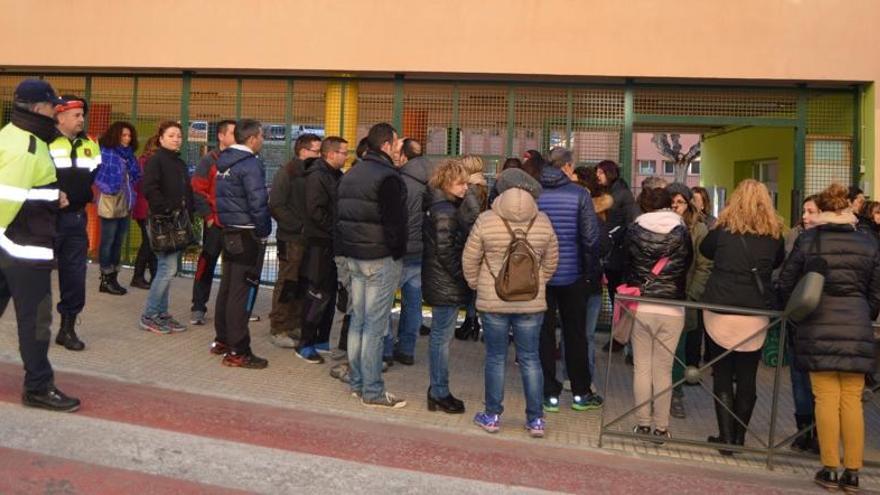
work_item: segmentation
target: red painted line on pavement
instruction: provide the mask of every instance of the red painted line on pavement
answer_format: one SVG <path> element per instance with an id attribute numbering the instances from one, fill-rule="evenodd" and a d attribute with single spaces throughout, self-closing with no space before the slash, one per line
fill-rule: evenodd
<path id="1" fill-rule="evenodd" d="M 61 390 L 84 401 L 79 415 L 171 431 L 376 465 L 497 483 L 577 493 L 589 492 L 612 493 L 625 491 L 672 492 L 680 491 L 774 493 L 781 484 L 770 477 L 750 476 L 757 484 L 743 483 L 736 479 L 743 474 L 708 470 L 703 467 L 629 458 L 566 448 L 541 445 L 541 441 L 515 442 L 477 435 L 466 435 L 440 430 L 365 420 L 332 414 L 282 408 L 200 395 L 70 373 L 59 373 L 56 380 Z M 22 371 L 17 365 L 0 363 L 0 401 L 19 402 Z M 521 428 L 520 424 L 507 424 L 506 428 Z"/>
<path id="2" fill-rule="evenodd" d="M 86 493 L 98 495 L 114 495 L 122 493 L 177 494 L 241 494 L 245 492 L 133 471 L 102 466 L 18 450 L 0 447 L 0 493 Z"/>

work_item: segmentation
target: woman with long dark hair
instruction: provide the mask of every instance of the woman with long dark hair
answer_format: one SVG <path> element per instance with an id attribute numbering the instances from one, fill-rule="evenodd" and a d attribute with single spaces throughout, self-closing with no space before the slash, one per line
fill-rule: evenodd
<path id="1" fill-rule="evenodd" d="M 634 197 L 626 181 L 620 175 L 620 168 L 614 161 L 604 160 L 597 164 L 596 174 L 599 184 L 606 188 L 613 199 L 613 204 L 607 215 L 608 230 L 613 244 L 610 254 L 605 261 L 605 276 L 608 282 L 609 294 L 613 305 L 615 293 L 613 289 L 621 284 L 626 271 L 624 242 L 628 228 L 639 214 L 639 210 Z"/>
<path id="2" fill-rule="evenodd" d="M 137 199 L 134 187 L 140 180 L 141 170 L 134 153 L 138 146 L 136 129 L 129 122 L 113 122 L 100 140 L 102 163 L 97 172 L 95 184 L 100 192 L 97 211 L 101 224 L 101 236 L 99 254 L 101 277 L 100 291 L 116 295 L 125 295 L 128 291 L 120 286 L 117 279 L 119 271 L 122 245 L 128 231 L 130 212 Z"/>

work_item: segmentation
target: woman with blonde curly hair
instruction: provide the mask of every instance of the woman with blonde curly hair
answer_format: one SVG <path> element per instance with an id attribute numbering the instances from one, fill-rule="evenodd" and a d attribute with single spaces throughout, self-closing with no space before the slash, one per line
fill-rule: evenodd
<path id="1" fill-rule="evenodd" d="M 765 185 L 755 180 L 748 179 L 741 182 L 734 192 L 727 206 L 720 214 L 715 226 L 704 239 L 700 247 L 701 254 L 715 263 L 701 299 L 704 302 L 749 308 L 772 309 L 774 299 L 770 273 L 784 261 L 783 223 L 773 206 L 769 192 Z M 715 405 L 719 434 L 708 438 L 710 442 L 725 444 L 744 445 L 745 427 L 749 423 L 756 400 L 756 374 L 766 333 L 767 317 L 725 314 L 705 310 L 703 314 L 707 333 L 707 359 L 714 359 L 729 350 L 733 351 L 713 365 L 713 390 L 717 397 Z M 731 451 L 721 449 L 722 454 L 729 455 Z"/>

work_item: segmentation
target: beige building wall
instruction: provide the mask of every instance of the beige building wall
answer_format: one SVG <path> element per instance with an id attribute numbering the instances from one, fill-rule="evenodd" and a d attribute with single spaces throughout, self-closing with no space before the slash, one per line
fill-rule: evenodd
<path id="1" fill-rule="evenodd" d="M 415 74 L 536 77 L 540 79 L 548 76 L 863 82 L 880 81 L 880 59 L 875 52 L 880 43 L 880 0 L 624 0 L 323 0 L 319 2 L 287 0 L 158 0 L 144 1 L 52 0 L 39 4 L 17 0 L 0 0 L 0 69 L 156 70 L 245 73 L 249 72 L 342 74 L 403 73 L 412 78 Z M 874 98 L 874 143 L 880 142 L 880 98 Z"/>

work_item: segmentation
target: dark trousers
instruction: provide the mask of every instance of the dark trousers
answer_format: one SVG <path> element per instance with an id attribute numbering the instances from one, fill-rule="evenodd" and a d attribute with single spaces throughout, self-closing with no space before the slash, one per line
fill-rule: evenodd
<path id="1" fill-rule="evenodd" d="M 154 252 L 150 248 L 145 219 L 136 219 L 137 223 L 140 229 L 141 235 L 141 243 L 137 253 L 134 268 L 133 279 L 143 278 L 147 269 L 149 269 L 151 276 L 151 281 L 157 272 L 157 259 Z"/>
<path id="2" fill-rule="evenodd" d="M 259 243 L 250 231 L 239 235 L 250 237 L 243 244 L 243 252 L 231 254 L 224 244 L 221 282 L 215 306 L 215 319 L 216 341 L 227 344 L 233 352 L 242 354 L 250 352 L 249 318 L 253 309 L 260 280 L 265 246 Z"/>
<path id="3" fill-rule="evenodd" d="M 51 337 L 52 308 L 51 295 L 51 267 L 39 268 L 27 265 L 12 258 L 0 248 L 0 317 L 4 312 L 11 297 L 15 308 L 18 329 L 19 349 L 25 371 L 24 386 L 25 391 L 36 392 L 45 392 L 53 383 L 53 371 L 48 358 L 48 350 Z"/>
<path id="4" fill-rule="evenodd" d="M 589 392 L 592 378 L 588 368 L 588 345 L 586 336 L 587 290 L 586 284 L 582 279 L 569 286 L 546 286 L 546 297 L 548 308 L 545 314 L 540 339 L 540 355 L 544 379 L 544 397 L 559 396 L 562 390 L 562 384 L 556 379 L 556 355 L 557 343 L 555 333 L 557 322 L 557 309 L 561 318 L 566 367 L 571 384 L 572 394 L 583 396 Z"/>
<path id="5" fill-rule="evenodd" d="M 733 398 L 734 411 L 742 420 L 745 412 L 750 413 L 756 399 L 756 375 L 762 352 L 759 350 L 750 352 L 732 352 L 713 365 L 713 391 L 717 397 L 723 394 Z M 714 359 L 726 351 L 707 335 L 706 341 L 708 359 Z"/>
<path id="6" fill-rule="evenodd" d="M 333 319 L 336 308 L 337 284 L 337 271 L 333 256 L 332 247 L 311 245 L 306 247 L 306 253 L 303 259 L 303 278 L 307 287 L 303 303 L 302 314 L 302 330 L 299 348 L 303 349 L 315 345 L 329 342 Z"/>
<path id="7" fill-rule="evenodd" d="M 606 278 L 608 282 L 608 292 L 609 298 L 613 307 L 614 302 L 616 294 L 616 289 L 619 285 L 623 283 L 625 272 L 622 270 L 619 271 L 617 270 L 606 269 L 604 273 Z"/>
<path id="8" fill-rule="evenodd" d="M 58 215 L 57 224 L 57 235 L 55 239 L 54 250 L 58 265 L 58 272 L 60 295 L 56 310 L 61 314 L 74 316 L 82 312 L 85 304 L 88 239 L 86 227 L 88 218 L 83 210 L 73 212 L 62 212 Z"/>
<path id="9" fill-rule="evenodd" d="M 205 226 L 203 233 L 203 242 L 201 251 L 198 260 L 193 283 L 191 311 L 207 311 L 207 303 L 209 299 L 215 272 L 217 262 L 222 250 L 222 229 L 215 225 L 210 227 Z"/>
<path id="10" fill-rule="evenodd" d="M 301 329 L 303 298 L 299 283 L 299 274 L 305 250 L 304 242 L 300 240 L 292 240 L 284 241 L 278 240 L 277 244 L 278 270 L 273 292 L 272 307 L 270 314 L 270 331 L 272 335 L 282 335 L 286 334 L 296 339 L 300 338 Z"/>

